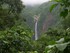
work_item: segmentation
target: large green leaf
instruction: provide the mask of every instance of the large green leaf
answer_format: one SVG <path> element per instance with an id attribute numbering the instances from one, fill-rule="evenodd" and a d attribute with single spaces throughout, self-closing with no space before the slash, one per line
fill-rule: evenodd
<path id="1" fill-rule="evenodd" d="M 65 18 L 68 14 L 68 9 L 64 9 L 60 14 L 60 16 Z"/>
<path id="2" fill-rule="evenodd" d="M 61 40 L 56 41 L 56 43 L 63 43 L 64 42 L 64 38 L 59 39 Z"/>
<path id="3" fill-rule="evenodd" d="M 50 13 L 53 9 L 54 8 L 59 4 L 55 3 L 57 4 L 53 4 L 50 8 Z"/>
<path id="4" fill-rule="evenodd" d="M 66 48 L 69 43 L 68 41 L 68 43 L 58 44 L 54 45 L 58 48 L 58 50 L 62 51 Z"/>

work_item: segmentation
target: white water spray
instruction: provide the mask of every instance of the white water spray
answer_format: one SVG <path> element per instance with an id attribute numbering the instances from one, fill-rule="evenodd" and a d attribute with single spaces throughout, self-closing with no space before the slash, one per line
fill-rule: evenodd
<path id="1" fill-rule="evenodd" d="M 38 31 L 37 30 L 38 20 L 40 16 L 41 15 L 36 15 L 34 16 L 35 28 L 35 40 L 39 39 L 38 38 Z"/>

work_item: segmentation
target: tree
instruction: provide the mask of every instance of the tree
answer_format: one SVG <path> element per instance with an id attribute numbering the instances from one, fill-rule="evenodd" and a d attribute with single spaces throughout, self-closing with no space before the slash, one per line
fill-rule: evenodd
<path id="1" fill-rule="evenodd" d="M 70 11 L 70 7 L 69 9 L 70 5 L 70 0 L 51 0 L 55 2 L 57 2 L 51 6 L 50 10 L 51 10 L 58 5 L 60 5 L 60 9 L 61 13 L 60 11 L 60 16 L 65 18 L 68 14 Z"/>
<path id="2" fill-rule="evenodd" d="M 17 13 L 21 12 L 22 8 L 23 10 L 24 5 L 23 5 L 21 0 L 0 0 L 0 6 L 2 6 L 4 4 L 8 4 L 10 9 L 9 8 L 9 13 L 11 10 L 14 14 L 15 11 Z"/>
<path id="3" fill-rule="evenodd" d="M 6 29 L 8 26 L 8 28 L 13 26 L 14 25 L 16 20 L 19 18 L 19 15 L 24 7 L 24 6 L 21 1 L 22 0 L 0 0 L 0 31 L 2 29 Z"/>
<path id="4" fill-rule="evenodd" d="M 64 29 L 66 29 L 70 27 L 70 23 L 69 25 L 70 21 L 69 22 L 70 17 L 70 0 L 51 0 L 57 3 L 55 4 L 53 4 L 50 9 L 51 10 L 55 7 L 59 5 L 60 7 L 60 15 L 62 18 L 62 25 Z"/>

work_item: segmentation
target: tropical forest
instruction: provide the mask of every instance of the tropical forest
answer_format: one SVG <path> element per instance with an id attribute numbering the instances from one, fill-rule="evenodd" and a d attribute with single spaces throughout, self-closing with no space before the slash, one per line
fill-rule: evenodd
<path id="1" fill-rule="evenodd" d="M 70 19 L 69 21 L 70 17 L 70 0 L 0 0 L 0 53 L 70 53 Z"/>

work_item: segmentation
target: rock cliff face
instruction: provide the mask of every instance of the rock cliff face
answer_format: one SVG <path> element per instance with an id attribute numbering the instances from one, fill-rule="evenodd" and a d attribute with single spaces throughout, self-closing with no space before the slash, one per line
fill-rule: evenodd
<path id="1" fill-rule="evenodd" d="M 51 13 L 50 11 L 50 7 L 53 3 L 54 5 L 54 2 L 49 2 L 47 3 L 48 2 L 44 3 L 44 4 L 31 7 L 32 6 L 27 6 L 24 10 L 24 14 L 22 11 L 22 16 L 23 14 L 22 18 L 24 15 L 24 17 L 27 21 L 28 24 L 33 31 L 34 31 L 34 15 L 36 15 L 40 14 L 40 17 L 38 21 L 38 30 L 37 28 L 38 32 L 38 35 L 42 34 L 42 33 L 47 31 L 48 29 L 49 28 L 56 25 L 59 19 L 59 12 L 58 7 L 54 8 L 54 9 Z M 55 13 L 55 11 L 56 11 L 56 12 Z"/>

